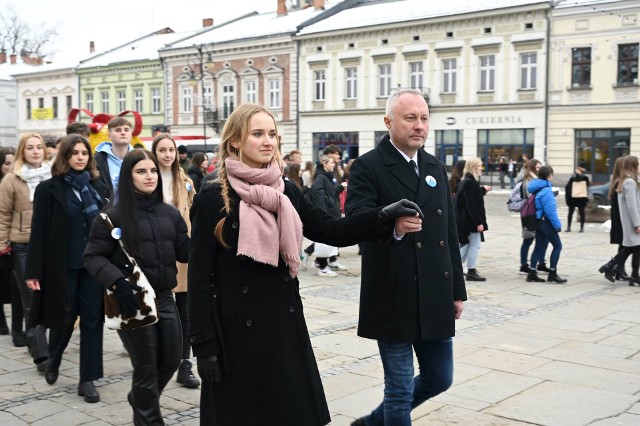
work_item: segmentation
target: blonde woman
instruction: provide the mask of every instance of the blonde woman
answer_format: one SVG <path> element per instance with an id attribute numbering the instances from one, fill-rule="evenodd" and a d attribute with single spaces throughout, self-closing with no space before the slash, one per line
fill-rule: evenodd
<path id="1" fill-rule="evenodd" d="M 46 158 L 46 150 L 43 138 L 38 133 L 26 133 L 21 136 L 16 153 L 13 172 L 6 175 L 0 184 L 0 254 L 11 251 L 14 259 L 14 274 L 20 293 L 27 327 L 26 334 L 29 351 L 39 372 L 44 372 L 49 356 L 44 325 L 35 325 L 30 316 L 33 291 L 27 287 L 25 280 L 26 260 L 30 235 L 35 191 L 39 183 L 51 178 L 51 167 Z"/>
<path id="2" fill-rule="evenodd" d="M 169 134 L 163 133 L 155 137 L 152 144 L 152 151 L 158 161 L 162 183 L 163 201 L 177 208 L 186 223 L 189 236 L 191 229 L 191 223 L 188 215 L 196 192 L 192 181 L 180 167 L 175 140 Z M 190 361 L 191 347 L 188 340 L 189 319 L 187 305 L 187 264 L 178 262 L 177 286 L 173 290 L 175 295 L 176 303 L 180 317 L 183 337 L 182 346 L 182 361 L 178 371 L 177 382 L 188 388 L 196 388 L 201 384 L 192 372 L 192 365 Z"/>
<path id="3" fill-rule="evenodd" d="M 243 104 L 234 110 L 225 123 L 219 148 L 218 181 L 204 187 L 195 198 L 191 214 L 192 234 L 189 257 L 189 292 L 190 338 L 198 363 L 198 372 L 203 380 L 200 407 L 200 425 L 240 425 L 247 426 L 272 424 L 313 426 L 327 424 L 331 419 L 304 318 L 299 290 L 298 273 L 303 235 L 312 240 L 335 246 L 351 245 L 361 240 L 392 240 L 397 217 L 419 215 L 419 207 L 405 199 L 384 208 L 374 208 L 346 219 L 335 219 L 308 203 L 298 188 L 282 178 L 278 133 L 274 117 L 266 108 L 252 104 Z"/>

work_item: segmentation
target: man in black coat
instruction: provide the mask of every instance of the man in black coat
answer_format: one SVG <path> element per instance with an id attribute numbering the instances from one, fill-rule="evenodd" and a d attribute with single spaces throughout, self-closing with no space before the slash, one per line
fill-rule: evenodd
<path id="1" fill-rule="evenodd" d="M 407 89 L 395 93 L 388 99 L 384 121 L 389 131 L 375 149 L 359 157 L 352 165 L 346 204 L 347 216 L 406 198 L 417 203 L 424 213 L 422 229 L 409 218 L 396 221 L 393 243 L 362 243 L 362 274 L 358 336 L 377 339 L 385 375 L 385 396 L 382 404 L 366 417 L 366 425 L 409 425 L 411 409 L 449 388 L 453 377 L 452 337 L 455 333 L 455 320 L 461 316 L 464 302 L 467 298 L 461 262 L 454 214 L 445 167 L 440 161 L 422 149 L 428 133 L 429 107 L 419 91 Z M 413 365 L 414 350 L 422 372 L 414 378 Z M 352 425 L 365 425 L 365 417 L 355 420 Z M 418 232 L 409 233 L 413 226 L 418 226 Z"/>

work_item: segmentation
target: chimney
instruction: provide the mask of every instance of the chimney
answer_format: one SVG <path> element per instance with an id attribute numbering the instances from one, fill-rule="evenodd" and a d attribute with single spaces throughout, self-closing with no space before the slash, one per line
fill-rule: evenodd
<path id="1" fill-rule="evenodd" d="M 43 64 L 43 57 L 35 54 L 30 55 L 28 54 L 22 54 L 21 57 L 23 63 L 31 65 L 39 65 Z"/>
<path id="2" fill-rule="evenodd" d="M 0 52 L 0 64 L 2 64 L 6 63 L 7 59 L 6 51 L 2 50 Z"/>
<path id="3" fill-rule="evenodd" d="M 213 26 L 214 24 L 214 19 L 212 18 L 206 18 L 202 19 L 202 24 L 203 28 Z"/>
<path id="4" fill-rule="evenodd" d="M 277 7 L 277 16 L 285 16 L 287 15 L 287 11 L 286 4 L 285 5 L 286 0 L 278 0 Z"/>
<path id="5" fill-rule="evenodd" d="M 95 51 L 95 43 L 94 41 L 90 41 L 89 44 L 89 53 L 94 53 Z"/>
<path id="6" fill-rule="evenodd" d="M 12 64 L 16 64 L 17 62 L 17 55 L 15 54 L 10 54 L 10 63 Z"/>
<path id="7" fill-rule="evenodd" d="M 313 0 L 313 6 L 315 10 L 324 10 L 324 0 Z"/>

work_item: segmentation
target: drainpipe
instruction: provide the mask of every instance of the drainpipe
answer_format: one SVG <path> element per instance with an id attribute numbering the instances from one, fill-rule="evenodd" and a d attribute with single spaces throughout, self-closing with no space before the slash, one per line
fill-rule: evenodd
<path id="1" fill-rule="evenodd" d="M 300 142 L 300 136 L 301 138 L 300 129 L 300 92 L 300 71 L 301 67 L 300 60 L 300 42 L 299 38 L 296 42 L 296 59 L 297 63 L 296 86 L 297 93 L 296 100 L 296 133 L 297 135 L 296 148 L 301 151 Z"/>
<path id="2" fill-rule="evenodd" d="M 546 31 L 546 52 L 545 83 L 546 92 L 545 96 L 544 109 L 545 116 L 544 127 L 545 143 L 544 148 L 543 163 L 548 165 L 548 151 L 549 137 L 548 133 L 549 129 L 549 112 L 550 90 L 550 82 L 549 80 L 550 76 L 551 56 L 550 52 L 551 18 L 551 12 L 554 6 L 554 1 L 550 2 L 550 7 L 547 11 L 546 16 L 546 22 L 547 26 Z"/>

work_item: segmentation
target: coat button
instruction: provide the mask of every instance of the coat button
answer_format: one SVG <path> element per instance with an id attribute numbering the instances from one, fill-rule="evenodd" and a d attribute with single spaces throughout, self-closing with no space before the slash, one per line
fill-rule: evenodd
<path id="1" fill-rule="evenodd" d="M 445 245 L 444 241 L 440 241 L 440 243 L 439 243 L 441 247 L 445 247 Z"/>
<path id="2" fill-rule="evenodd" d="M 253 326 L 252 325 L 252 320 L 250 319 L 249 318 L 246 322 L 246 326 L 249 327 Z"/>
<path id="3" fill-rule="evenodd" d="M 195 336 L 191 336 L 189 339 L 190 344 L 191 343 L 195 343 L 196 342 L 196 338 Z"/>
<path id="4" fill-rule="evenodd" d="M 438 209 L 437 212 L 437 214 L 441 216 L 443 213 L 441 209 Z"/>
<path id="5" fill-rule="evenodd" d="M 416 245 L 416 246 L 419 250 L 422 246 L 421 242 L 418 242 Z"/>
<path id="6" fill-rule="evenodd" d="M 232 228 L 235 229 L 239 228 L 238 227 L 238 223 L 237 222 L 233 222 L 232 224 Z"/>
<path id="7" fill-rule="evenodd" d="M 246 285 L 245 287 L 242 288 L 242 292 L 245 294 L 248 293 L 249 289 Z"/>
<path id="8" fill-rule="evenodd" d="M 290 280 L 290 276 L 289 274 L 285 274 L 284 277 L 284 281 L 287 282 Z"/>
<path id="9" fill-rule="evenodd" d="M 289 312 L 293 313 L 295 311 L 295 307 L 293 306 L 289 306 Z"/>
<path id="10" fill-rule="evenodd" d="M 444 275 L 445 278 L 448 278 L 449 277 L 449 273 L 447 272 L 445 272 Z"/>
<path id="11" fill-rule="evenodd" d="M 416 276 L 414 276 L 414 282 L 418 282 L 418 277 Z"/>

